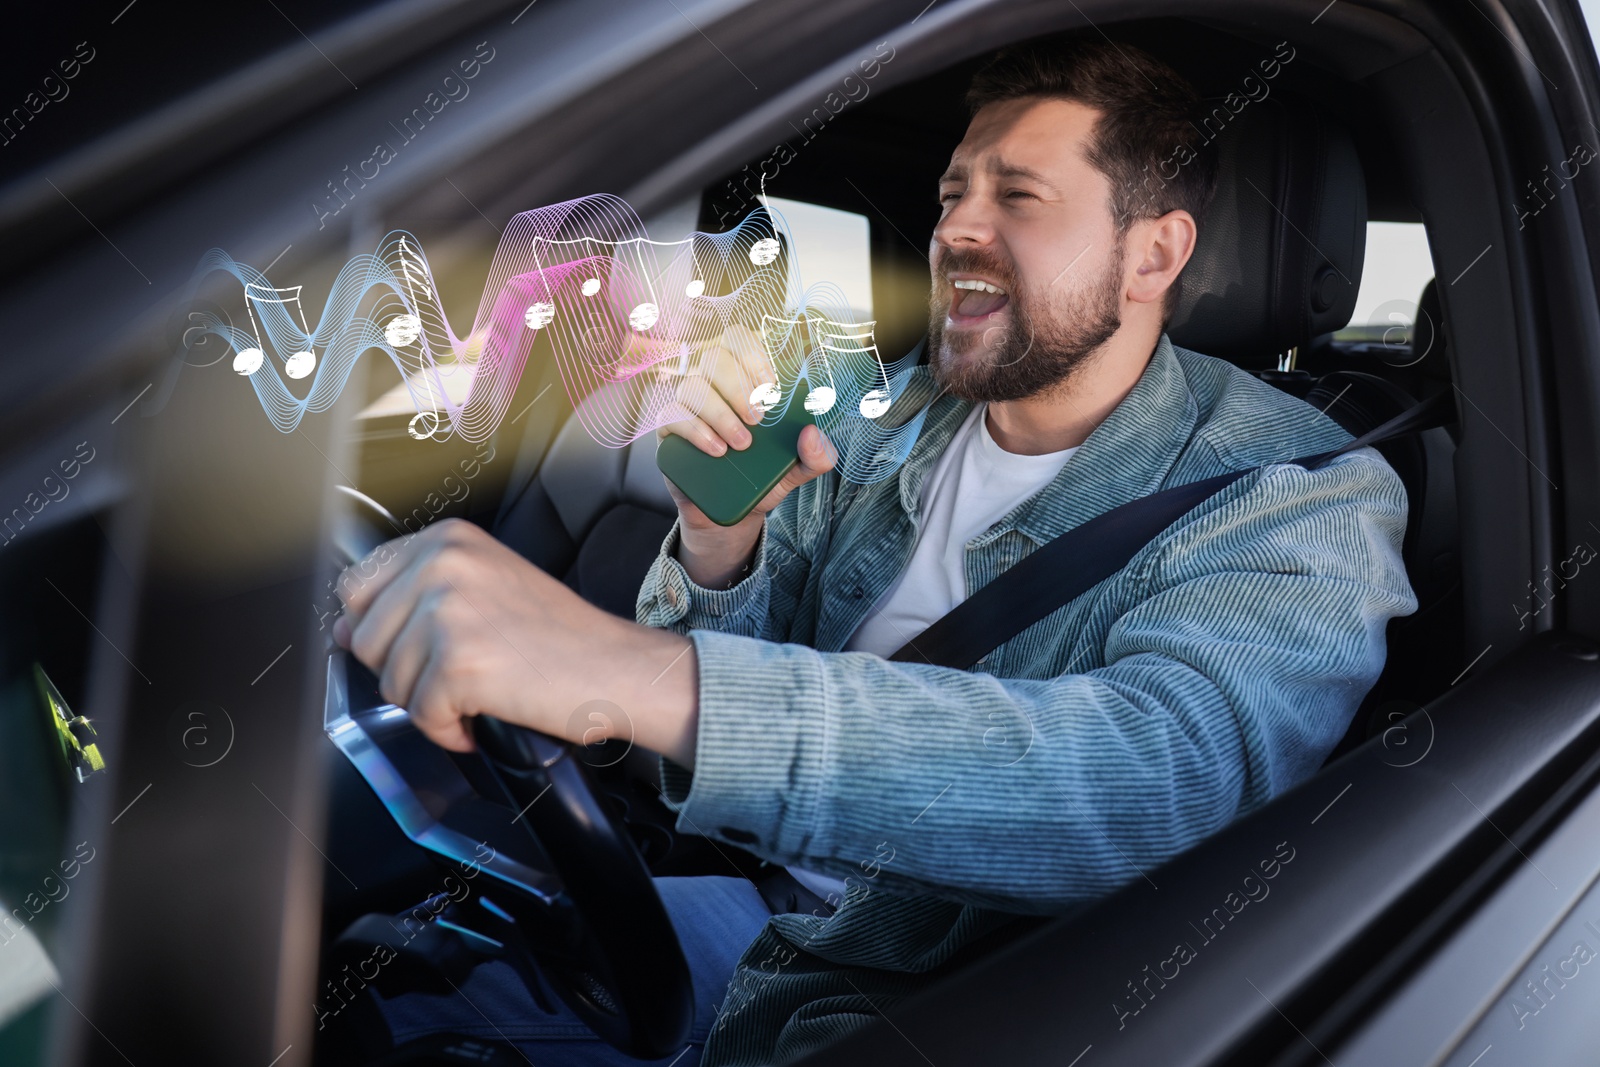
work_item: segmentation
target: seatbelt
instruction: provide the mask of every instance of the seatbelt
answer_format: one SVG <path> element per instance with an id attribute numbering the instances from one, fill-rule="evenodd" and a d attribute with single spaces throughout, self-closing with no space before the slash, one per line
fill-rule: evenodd
<path id="1" fill-rule="evenodd" d="M 1234 482 L 1264 468 L 1258 467 L 1231 472 L 1154 493 L 1120 505 L 1052 539 L 966 599 L 891 656 L 890 660 L 968 669 L 993 650 L 1125 567 L 1137 552 L 1180 518 Z M 1450 391 L 1435 394 L 1339 448 L 1288 461 L 1312 470 L 1344 453 L 1444 424 L 1453 416 Z"/>

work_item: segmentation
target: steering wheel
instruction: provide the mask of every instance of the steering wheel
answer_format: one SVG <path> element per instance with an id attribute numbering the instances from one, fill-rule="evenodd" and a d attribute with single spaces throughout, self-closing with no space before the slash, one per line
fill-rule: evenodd
<path id="1" fill-rule="evenodd" d="M 646 865 L 622 821 L 604 805 L 574 745 L 483 715 L 472 722 L 476 753 L 450 753 L 424 738 L 401 710 L 383 700 L 371 672 L 340 649 L 331 654 L 324 726 L 332 740 L 355 766 L 408 838 L 447 861 L 479 868 L 493 878 L 449 913 L 449 929 L 533 957 L 544 977 L 568 1006 L 602 1039 L 637 1059 L 658 1059 L 681 1049 L 693 1023 L 693 995 L 688 965 Z M 379 544 L 403 531 L 390 514 L 367 496 L 340 486 L 351 505 L 335 520 L 335 553 L 344 565 L 362 559 Z"/>

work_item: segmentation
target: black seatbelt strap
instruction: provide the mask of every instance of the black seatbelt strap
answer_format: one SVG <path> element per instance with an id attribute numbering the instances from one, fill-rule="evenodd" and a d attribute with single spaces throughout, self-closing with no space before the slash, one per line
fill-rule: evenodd
<path id="1" fill-rule="evenodd" d="M 1147 495 L 1106 511 L 1044 544 L 961 603 L 890 657 L 893 661 L 919 663 L 967 669 L 996 648 L 1125 567 L 1135 554 L 1165 529 L 1232 483 L 1263 468 L 1257 467 L 1232 472 Z M 1312 470 L 1343 453 L 1444 424 L 1453 417 L 1452 393 L 1440 392 L 1336 449 L 1289 461 Z"/>

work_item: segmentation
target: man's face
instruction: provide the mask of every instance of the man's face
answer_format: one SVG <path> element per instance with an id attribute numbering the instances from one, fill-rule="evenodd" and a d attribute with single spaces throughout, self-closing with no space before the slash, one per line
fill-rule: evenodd
<path id="1" fill-rule="evenodd" d="M 974 401 L 1007 401 L 1036 395 L 1063 381 L 1119 329 L 1124 295 L 1123 257 L 1110 209 L 1109 181 L 1084 158 L 1098 112 L 1073 101 L 1031 98 L 987 105 L 975 115 L 938 188 L 943 213 L 931 242 L 930 360 L 935 377 L 950 393 Z"/>

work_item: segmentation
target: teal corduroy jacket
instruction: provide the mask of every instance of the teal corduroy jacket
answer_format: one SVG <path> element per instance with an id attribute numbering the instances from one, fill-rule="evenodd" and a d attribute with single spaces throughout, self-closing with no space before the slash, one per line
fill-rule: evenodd
<path id="1" fill-rule="evenodd" d="M 1286 461 L 1345 444 L 1350 436 L 1325 415 L 1225 362 L 1177 348 L 1163 335 L 1138 383 L 1044 489 L 965 546 L 968 596 L 1051 538 L 1115 506 L 1161 489 L 1260 465 L 1139 550 L 1126 567 L 993 652 L 969 672 L 839 651 L 907 564 L 916 539 L 920 484 L 970 408 L 946 395 L 930 407 L 919 439 L 896 477 L 861 487 L 828 474 L 794 492 L 769 516 L 749 575 L 726 592 L 697 587 L 676 560 L 676 527 L 646 578 L 636 607 L 639 622 L 691 634 L 698 662 L 699 720 L 694 774 L 664 760 L 664 787 L 683 831 L 737 844 L 772 861 L 844 877 L 849 891 L 834 915 L 776 915 L 744 954 L 705 1049 L 703 1064 L 767 1064 L 797 1056 L 850 1030 L 937 978 L 955 954 L 1019 916 L 1059 914 L 1115 890 L 1315 772 L 1341 737 L 1384 664 L 1386 622 L 1417 609 L 1399 552 L 1408 511 L 1402 482 L 1374 450 L 1360 449 L 1312 471 Z M 926 368 L 917 368 L 912 387 L 928 386 Z"/>

